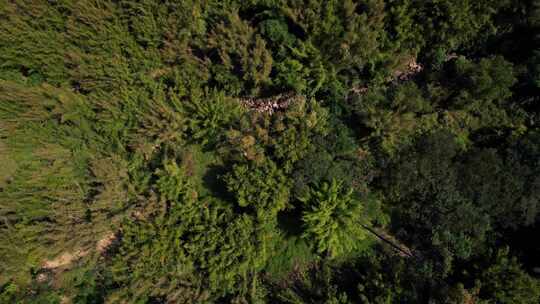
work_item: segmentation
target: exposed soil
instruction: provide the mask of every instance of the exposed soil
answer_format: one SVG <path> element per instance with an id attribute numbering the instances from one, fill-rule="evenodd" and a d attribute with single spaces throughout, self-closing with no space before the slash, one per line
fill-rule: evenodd
<path id="1" fill-rule="evenodd" d="M 54 269 L 64 268 L 70 265 L 75 261 L 88 255 L 92 251 L 88 250 L 83 250 L 81 249 L 74 252 L 65 252 L 59 256 L 51 260 L 47 260 L 43 262 L 42 267 L 43 269 L 56 270 Z M 110 232 L 101 239 L 96 243 L 95 249 L 99 254 L 103 254 L 109 246 L 113 243 L 117 236 L 114 232 Z"/>

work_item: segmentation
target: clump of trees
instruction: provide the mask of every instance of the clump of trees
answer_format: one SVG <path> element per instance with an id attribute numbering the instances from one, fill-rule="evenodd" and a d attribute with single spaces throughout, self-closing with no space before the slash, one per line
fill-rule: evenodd
<path id="1" fill-rule="evenodd" d="M 540 230 L 540 84 L 540 4 L 533 0 L 432 0 L 428 1 L 394 0 L 104 1 L 86 0 L 36 1 L 0 0 L 0 303 L 508 303 L 537 303 L 540 299 L 539 246 L 533 241 Z"/>

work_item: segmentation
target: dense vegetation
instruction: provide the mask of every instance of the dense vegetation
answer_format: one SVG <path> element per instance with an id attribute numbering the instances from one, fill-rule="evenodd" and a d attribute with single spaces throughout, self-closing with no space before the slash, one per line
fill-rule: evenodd
<path id="1" fill-rule="evenodd" d="M 423 303 L 540 303 L 540 0 L 180 0 L 56 0 L 0 0 L 0 303 Z"/>

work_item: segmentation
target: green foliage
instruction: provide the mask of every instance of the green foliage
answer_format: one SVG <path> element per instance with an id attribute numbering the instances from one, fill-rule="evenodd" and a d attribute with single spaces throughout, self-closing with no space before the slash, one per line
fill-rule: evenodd
<path id="1" fill-rule="evenodd" d="M 289 199 L 289 183 L 287 178 L 282 171 L 278 169 L 275 163 L 267 160 L 262 167 L 257 167 L 246 165 L 235 165 L 232 170 L 231 174 L 225 177 L 228 190 L 235 195 L 239 206 L 244 207 L 252 207 L 256 213 L 258 217 L 263 218 L 268 217 L 273 218 L 280 211 L 287 207 Z"/>
<path id="2" fill-rule="evenodd" d="M 307 80 L 309 76 L 308 69 L 305 68 L 300 61 L 294 59 L 290 59 L 279 63 L 276 67 L 277 77 L 276 75 L 275 85 L 281 87 L 290 88 L 296 92 L 306 92 L 308 85 L 308 80 Z"/>
<path id="3" fill-rule="evenodd" d="M 201 141 L 203 145 L 208 144 L 215 144 L 221 141 L 225 131 L 233 125 L 239 120 L 242 110 L 237 102 L 229 98 L 225 97 L 222 93 L 216 92 L 208 92 L 204 94 L 192 94 L 189 101 L 184 104 L 187 119 L 191 138 Z"/>
<path id="4" fill-rule="evenodd" d="M 452 1 L 442 0 L 418 2 L 413 4 L 416 19 L 422 24 L 422 33 L 427 41 L 450 50 L 454 50 L 458 48 L 471 48 L 472 46 L 480 44 L 478 40 L 485 39 L 488 35 L 496 33 L 496 28 L 494 25 L 494 16 L 498 11 L 503 9 L 509 5 L 511 1 L 502 1 L 484 0 L 472 2 L 465 0 Z M 434 45 L 426 45 L 430 48 Z"/>
<path id="5" fill-rule="evenodd" d="M 515 84 L 516 80 L 513 74 L 513 69 L 511 64 L 500 57 L 495 57 L 491 59 L 482 59 L 477 65 L 462 58 L 458 58 L 455 63 L 456 74 L 460 83 L 460 90 L 462 90 L 459 94 L 452 102 L 452 107 L 463 108 L 474 111 L 480 115 L 488 111 L 490 105 L 485 103 L 486 102 L 497 104 L 501 104 L 512 95 L 510 88 Z"/>
<path id="6" fill-rule="evenodd" d="M 198 199 L 184 173 L 173 163 L 165 166 L 163 171 L 158 172 L 159 178 L 157 185 L 159 192 L 160 206 L 149 219 L 125 222 L 123 229 L 122 244 L 113 266 L 114 281 L 122 287 L 111 295 L 114 300 L 133 299 L 141 302 L 163 297 L 169 301 L 188 303 L 195 301 L 204 301 L 231 293 L 237 290 L 247 293 L 253 271 L 261 267 L 264 261 L 259 261 L 256 244 L 253 233 L 253 219 L 246 215 L 234 218 L 230 209 L 222 207 L 218 201 Z"/>
<path id="7" fill-rule="evenodd" d="M 337 304 L 344 304 L 351 303 L 348 299 L 346 293 L 339 291 L 337 286 L 332 283 L 332 270 L 328 264 L 317 264 L 307 272 L 300 273 L 298 278 L 292 285 L 285 289 L 281 288 L 272 293 L 270 300 L 272 303 L 295 304 L 314 303 Z M 279 287 L 275 286 L 276 290 Z"/>
<path id="8" fill-rule="evenodd" d="M 532 185 L 537 182 L 535 177 L 531 176 L 536 168 L 530 167 L 522 160 L 516 159 L 516 155 L 504 160 L 493 150 L 481 150 L 479 151 L 471 151 L 462 164 L 459 189 L 478 206 L 493 217 L 493 222 L 505 227 L 511 227 L 515 228 L 521 225 L 531 225 L 538 214 L 537 198 L 539 194 L 536 187 Z"/>
<path id="9" fill-rule="evenodd" d="M 306 101 L 302 96 L 294 96 L 287 100 L 291 103 L 286 111 L 276 113 L 270 117 L 263 113 L 244 117 L 240 122 L 237 129 L 230 130 L 227 134 L 228 139 L 227 148 L 228 156 L 233 160 L 239 162 L 253 162 L 260 166 L 268 158 L 272 160 L 288 174 L 293 168 L 295 164 L 312 151 L 314 147 L 312 142 L 315 136 L 327 134 L 327 125 L 328 111 L 314 100 Z"/>
<path id="10" fill-rule="evenodd" d="M 349 253 L 355 249 L 359 248 L 359 242 L 362 242 L 367 236 L 366 229 L 362 226 L 369 225 L 369 220 L 365 215 L 363 211 L 363 205 L 354 198 L 352 189 L 343 189 L 341 183 L 334 180 L 330 183 L 324 183 L 319 187 L 311 190 L 306 197 L 299 198 L 305 205 L 305 210 L 302 217 L 305 229 L 302 237 L 306 239 L 313 244 L 314 249 L 321 254 L 325 253 L 332 258 Z"/>
<path id="11" fill-rule="evenodd" d="M 354 261 L 351 265 L 346 264 L 343 268 L 343 272 L 347 273 L 349 268 L 355 270 L 354 279 L 349 279 L 356 284 L 355 294 L 361 303 L 385 304 L 405 302 L 421 302 L 422 295 L 417 293 L 418 286 L 414 285 L 420 283 L 422 278 L 418 278 L 417 270 L 407 265 L 405 261 L 395 256 L 391 256 L 380 253 L 377 255 L 373 255 L 367 254 Z"/>
<path id="12" fill-rule="evenodd" d="M 523 110 L 511 103 L 512 89 L 516 81 L 512 64 L 501 57 L 484 58 L 477 63 L 461 57 L 446 64 L 442 71 L 430 73 L 425 83 L 420 84 L 410 81 L 396 86 L 371 88 L 364 93 L 352 97 L 352 103 L 348 106 L 359 119 L 364 126 L 372 130 L 370 134 L 371 140 L 380 142 L 385 152 L 392 154 L 411 144 L 415 137 L 436 130 L 445 129 L 459 137 L 463 146 L 468 146 L 470 133 L 487 128 L 508 128 L 519 129 L 523 127 L 526 115 Z"/>
<path id="13" fill-rule="evenodd" d="M 362 8 L 352 1 L 328 1 L 322 5 L 314 1 L 302 2 L 304 1 L 290 1 L 288 6 L 284 9 L 286 16 L 298 24 L 321 53 L 324 62 L 331 64 L 334 70 L 339 73 L 342 69 L 346 69 L 363 66 L 369 62 L 371 57 L 377 50 L 377 39 L 381 33 L 383 10 L 383 1 L 370 1 Z"/>
<path id="14" fill-rule="evenodd" d="M 416 84 L 412 83 L 407 83 L 402 86 L 391 88 L 387 90 L 382 90 L 375 88 L 362 95 L 355 98 L 352 111 L 359 117 L 362 124 L 374 131 L 369 135 L 375 140 L 380 141 L 383 149 L 388 153 L 392 153 L 411 143 L 416 136 L 430 130 L 439 128 L 439 115 L 433 105 L 423 96 L 424 94 Z"/>
<path id="15" fill-rule="evenodd" d="M 278 116 L 273 120 L 271 128 L 273 138 L 271 142 L 275 157 L 283 164 L 285 170 L 290 171 L 294 163 L 303 158 L 310 150 L 312 146 L 311 141 L 315 135 L 326 133 L 326 121 L 328 117 L 328 112 L 313 100 L 306 102 L 300 101 L 292 105 L 289 110 L 282 115 Z"/>
<path id="16" fill-rule="evenodd" d="M 474 264 L 474 272 L 470 274 L 470 278 L 474 279 L 474 289 L 479 303 L 536 303 L 540 297 L 540 281 L 527 273 L 519 262 L 516 257 L 511 256 L 508 247 L 503 247 L 497 250 L 490 250 L 486 256 L 481 260 Z"/>
<path id="17" fill-rule="evenodd" d="M 209 49 L 217 51 L 220 60 L 220 64 L 225 68 L 222 73 L 231 73 L 237 70 L 241 71 L 240 79 L 244 81 L 247 92 L 239 91 L 230 91 L 229 94 L 238 95 L 242 93 L 254 94 L 258 92 L 259 87 L 269 82 L 269 76 L 272 66 L 272 58 L 271 54 L 266 48 L 266 43 L 255 31 L 249 24 L 240 18 L 237 12 L 232 12 L 225 15 L 224 22 L 218 23 L 208 36 L 207 44 Z M 226 85 L 225 80 L 232 76 L 219 75 L 215 78 L 219 84 Z"/>
<path id="18" fill-rule="evenodd" d="M 329 182 L 333 179 L 341 181 L 346 188 L 352 188 L 357 191 L 363 193 L 369 192 L 368 185 L 372 180 L 374 174 L 373 159 L 371 155 L 366 151 L 360 148 L 354 133 L 344 123 L 333 117 L 328 123 L 328 131 L 323 135 L 316 136 L 313 140 L 315 148 L 296 164 L 294 170 L 294 195 L 298 197 L 303 196 L 310 186 L 319 184 L 325 181 Z"/>
<path id="19" fill-rule="evenodd" d="M 390 1 L 385 4 L 387 8 L 386 25 L 389 29 L 387 32 L 387 44 L 392 44 L 393 48 L 410 50 L 411 53 L 422 47 L 426 41 L 420 32 L 422 28 L 414 19 L 416 11 L 413 7 L 414 2 L 405 0 L 398 0 L 396 1 Z"/>
<path id="20" fill-rule="evenodd" d="M 478 281 L 480 291 L 479 295 L 481 299 L 485 299 L 487 303 L 499 303 L 503 304 L 508 303 L 537 303 L 540 299 L 540 282 L 537 278 L 532 277 L 525 272 L 515 257 L 510 257 L 508 248 L 502 248 L 492 256 L 492 264 L 487 268 L 483 270 Z"/>
<path id="21" fill-rule="evenodd" d="M 303 271 L 309 267 L 313 263 L 318 259 L 313 253 L 307 242 L 303 239 L 299 237 L 287 237 L 282 240 L 276 249 L 277 251 L 268 261 L 268 263 L 265 269 L 274 281 L 286 280 L 291 271 Z"/>
<path id="22" fill-rule="evenodd" d="M 0 194 L 0 214 L 3 218 L 1 250 L 2 261 L 1 268 L 7 279 L 13 277 L 18 282 L 29 282 L 31 268 L 39 268 L 45 259 L 58 255 L 65 250 L 89 249 L 95 241 L 117 224 L 129 199 L 129 189 L 122 189 L 127 181 L 127 173 L 123 172 L 121 160 L 112 158 L 107 161 L 108 168 L 103 167 L 106 158 L 101 138 L 90 126 L 94 116 L 85 98 L 69 91 L 45 85 L 27 89 L 11 82 L 0 82 L 0 114 L 3 120 L 2 136 L 3 156 L 17 164 L 9 174 Z"/>
<path id="23" fill-rule="evenodd" d="M 32 286 L 26 290 L 22 290 L 21 286 L 11 282 L 3 286 L 0 286 L 0 300 L 3 303 L 11 303 L 24 304 L 28 303 L 35 304 L 46 304 L 50 303 L 55 304 L 61 304 L 61 298 L 58 292 L 56 292 L 49 286 L 45 284 L 41 284 L 37 283 Z"/>
<path id="24" fill-rule="evenodd" d="M 0 303 L 260 303 L 537 303 L 538 283 L 523 270 L 530 268 L 536 246 L 509 240 L 518 235 L 532 239 L 538 226 L 540 194 L 540 145 L 538 129 L 538 1 L 384 0 L 114 1 L 75 0 L 47 1 L 0 0 L 0 279 Z M 477 259 L 499 251 L 482 269 L 475 266 Z M 503 246 L 508 243 L 521 260 L 510 258 Z"/>
<path id="25" fill-rule="evenodd" d="M 529 73 L 528 76 L 529 80 L 536 88 L 540 88 L 540 52 L 536 51 L 531 59 L 529 59 L 528 66 Z"/>
<path id="26" fill-rule="evenodd" d="M 11 302 L 15 302 L 15 298 L 18 291 L 17 285 L 12 283 L 8 283 L 3 286 L 2 287 L 0 295 L 0 300 L 5 303 Z"/>
<path id="27" fill-rule="evenodd" d="M 454 161 L 459 151 L 454 137 L 446 133 L 441 132 L 419 139 L 409 151 L 400 156 L 395 165 L 390 168 L 387 181 L 390 183 L 388 197 L 396 209 L 400 222 L 407 223 L 403 228 L 421 231 L 426 234 L 408 234 L 404 235 L 420 247 L 430 251 L 434 250 L 434 255 L 441 259 L 439 274 L 445 275 L 451 268 L 450 262 L 454 257 L 467 258 L 473 254 L 475 248 L 481 244 L 490 228 L 489 218 L 480 206 L 475 206 L 468 198 L 461 194 L 457 186 L 458 176 Z"/>
<path id="28" fill-rule="evenodd" d="M 281 19 L 268 19 L 263 21 L 258 25 L 262 35 L 273 43 L 278 44 L 291 45 L 297 37 L 290 33 L 288 26 L 285 20 Z"/>

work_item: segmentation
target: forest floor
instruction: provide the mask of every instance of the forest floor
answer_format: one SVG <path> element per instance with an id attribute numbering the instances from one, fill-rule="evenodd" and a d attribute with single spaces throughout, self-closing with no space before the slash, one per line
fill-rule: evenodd
<path id="1" fill-rule="evenodd" d="M 75 261 L 88 255 L 92 251 L 88 249 L 80 249 L 73 252 L 66 252 L 55 258 L 51 260 L 47 260 L 42 263 L 42 268 L 44 269 L 53 270 L 71 265 Z M 116 238 L 116 233 L 110 232 L 98 241 L 95 246 L 95 251 L 99 254 L 103 254 L 109 246 L 113 243 Z"/>

